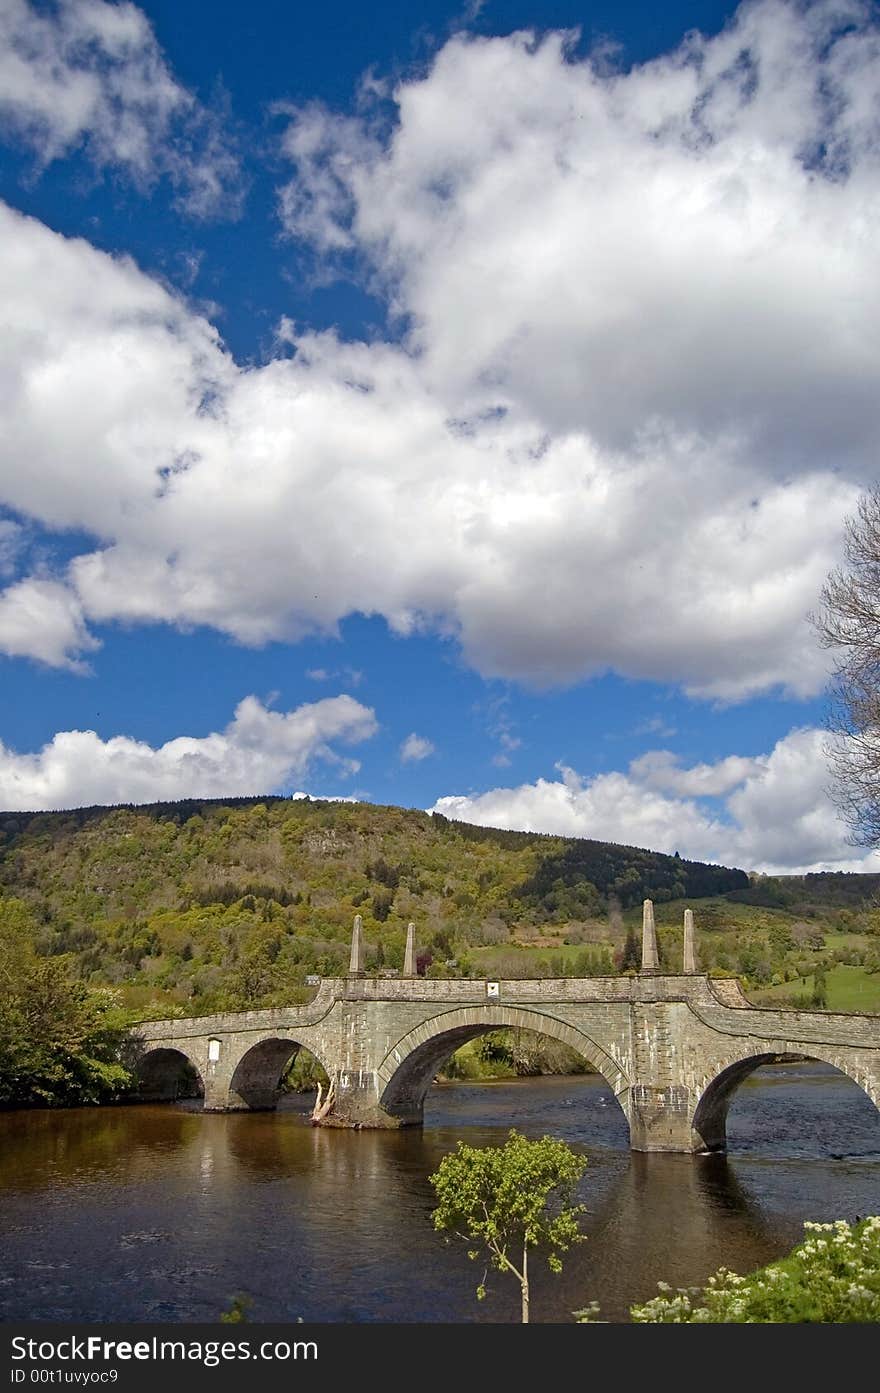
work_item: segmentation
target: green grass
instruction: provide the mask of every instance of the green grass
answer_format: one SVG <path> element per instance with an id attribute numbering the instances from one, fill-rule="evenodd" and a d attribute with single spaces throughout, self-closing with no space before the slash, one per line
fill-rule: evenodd
<path id="1" fill-rule="evenodd" d="M 838 965 L 826 971 L 827 1009 L 834 1011 L 880 1013 L 880 973 L 869 973 L 861 966 Z M 810 977 L 763 989 L 751 989 L 747 995 L 758 1005 L 766 1005 L 811 993 L 814 980 Z"/>
<path id="2" fill-rule="evenodd" d="M 613 949 L 610 939 L 605 943 L 593 943 L 577 945 L 560 943 L 556 947 L 539 947 L 519 942 L 483 947 L 471 947 L 466 951 L 476 973 L 490 977 L 512 972 L 522 976 L 528 976 L 537 971 L 537 975 L 546 975 L 552 963 L 570 964 L 586 951 L 597 953 L 604 949 L 611 953 Z M 538 971 L 542 966 L 545 970 L 545 974 Z"/>
<path id="3" fill-rule="evenodd" d="M 877 946 L 878 940 L 875 936 L 857 932 L 844 932 L 830 931 L 824 932 L 826 950 L 831 951 L 842 948 L 852 948 L 863 949 Z"/>
<path id="4" fill-rule="evenodd" d="M 549 958 L 561 957 L 564 961 L 576 957 L 586 948 L 597 948 L 604 945 L 583 945 L 563 944 L 560 939 L 560 945 L 551 947 L 546 946 L 538 947 L 527 943 L 515 942 L 485 947 L 470 947 L 467 954 L 475 961 L 490 962 L 499 957 L 510 955 L 520 956 L 527 961 L 538 957 Z"/>
<path id="5" fill-rule="evenodd" d="M 481 1043 L 479 1039 L 465 1043 L 454 1053 L 455 1068 L 450 1070 L 451 1059 L 440 1071 L 442 1077 L 455 1077 L 458 1081 L 478 1082 L 500 1079 L 516 1078 L 516 1071 L 512 1065 L 503 1060 L 485 1060 L 480 1057 L 478 1050 Z"/>
<path id="6" fill-rule="evenodd" d="M 701 924 L 704 930 L 714 932 L 766 926 L 775 923 L 788 923 L 804 919 L 803 915 L 791 910 L 740 903 L 722 896 L 709 896 L 698 899 L 681 899 L 655 903 L 655 920 L 658 928 L 682 928 L 684 908 L 690 907 L 694 913 L 696 930 L 699 934 Z M 623 913 L 624 925 L 640 928 L 642 920 L 642 907 L 638 905 L 626 909 Z M 815 926 L 821 927 L 818 918 Z"/>

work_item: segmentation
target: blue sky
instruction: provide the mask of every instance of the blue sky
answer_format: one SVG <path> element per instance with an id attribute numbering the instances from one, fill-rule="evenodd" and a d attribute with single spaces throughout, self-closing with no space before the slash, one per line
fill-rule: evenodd
<path id="1" fill-rule="evenodd" d="M 0 806 L 16 809 L 283 790 L 438 809 L 474 821 L 614 839 L 765 870 L 875 866 L 851 846 L 830 802 L 822 725 L 827 664 L 805 619 L 840 552 L 844 521 L 876 469 L 880 359 L 875 330 L 880 284 L 872 235 L 880 194 L 876 11 L 856 2 L 645 5 L 508 3 L 306 7 L 275 0 L 233 3 L 0 0 L 0 317 Z"/>

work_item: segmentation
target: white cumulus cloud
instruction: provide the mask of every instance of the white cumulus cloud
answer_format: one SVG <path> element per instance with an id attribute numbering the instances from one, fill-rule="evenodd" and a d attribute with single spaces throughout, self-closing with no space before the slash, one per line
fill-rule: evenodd
<path id="1" fill-rule="evenodd" d="M 682 769 L 678 757 L 666 750 L 655 750 L 638 758 L 630 765 L 630 772 L 640 782 L 659 791 L 682 795 L 705 796 L 721 795 L 737 787 L 762 766 L 761 759 L 729 756 L 712 764 L 703 763 Z"/>
<path id="2" fill-rule="evenodd" d="M 789 873 L 824 870 L 879 870 L 880 853 L 859 854 L 847 841 L 847 832 L 830 798 L 826 733 L 809 728 L 790 732 L 767 754 L 752 758 L 729 756 L 713 765 L 703 764 L 684 770 L 666 751 L 653 752 L 634 761 L 627 770 L 585 778 L 562 766 L 558 777 L 472 795 L 452 795 L 439 798 L 430 811 L 480 825 L 606 840 L 759 871 Z M 725 793 L 721 804 L 704 800 Z"/>
<path id="3" fill-rule="evenodd" d="M 743 5 L 720 36 L 689 35 L 677 50 L 622 74 L 569 54 L 570 35 L 521 33 L 504 38 L 455 37 L 442 48 L 429 72 L 399 83 L 394 94 L 397 121 L 389 138 L 370 137 L 370 126 L 309 107 L 291 122 L 286 148 L 296 167 L 294 211 L 282 204 L 289 231 L 331 248 L 341 236 L 367 256 L 392 288 L 395 306 L 410 317 L 425 376 L 445 397 L 473 398 L 479 383 L 489 381 L 500 404 L 515 401 L 553 434 L 585 430 L 603 446 L 632 451 L 659 420 L 711 438 L 747 432 L 773 472 L 845 459 L 876 440 L 874 323 L 879 294 L 870 214 L 878 196 L 880 47 L 870 5 L 854 0 L 765 0 Z"/>
<path id="4" fill-rule="evenodd" d="M 67 587 L 53 580 L 32 577 L 9 586 L 0 592 L 0 651 L 9 656 L 28 656 L 51 666 L 81 671 L 86 667 L 80 655 L 99 648 L 99 642 L 88 633 L 79 601 Z"/>
<path id="5" fill-rule="evenodd" d="M 283 790 L 290 780 L 302 778 L 316 761 L 324 761 L 346 776 L 358 770 L 358 761 L 337 751 L 336 744 L 353 745 L 369 739 L 378 728 L 374 712 L 346 694 L 300 706 L 286 713 L 271 711 L 252 695 L 240 701 L 227 728 L 203 737 L 180 736 L 156 747 L 120 734 L 104 741 L 94 731 L 61 731 L 37 753 L 21 754 L 0 745 L 0 808 L 7 810 L 55 809 L 124 802 L 141 803 L 190 797 L 244 796 Z"/>
<path id="6" fill-rule="evenodd" d="M 406 331 L 400 340 L 351 343 L 281 324 L 277 357 L 260 366 L 239 367 L 210 323 L 127 260 L 107 256 L 7 210 L 0 211 L 0 405 L 0 503 L 46 528 L 83 530 L 96 540 L 54 581 L 67 586 L 87 623 L 142 622 L 211 626 L 248 645 L 332 632 L 352 612 L 382 616 L 397 634 L 431 631 L 454 639 L 479 673 L 544 686 L 612 670 L 635 678 L 681 683 L 691 694 L 731 701 L 779 686 L 801 696 L 821 689 L 827 671 L 805 619 L 840 552 L 842 522 L 875 472 L 880 433 L 880 271 L 873 234 L 880 214 L 880 41 L 868 5 L 760 0 L 712 40 L 691 35 L 677 51 L 623 74 L 571 56 L 561 35 L 449 40 L 428 70 L 397 85 L 391 131 L 314 108 L 292 117 L 285 148 L 298 168 L 282 205 L 289 233 L 360 258 Z"/>
<path id="7" fill-rule="evenodd" d="M 139 185 L 149 186 L 161 175 L 169 175 L 178 190 L 181 204 L 195 215 L 238 213 L 241 191 L 238 161 L 217 120 L 172 76 L 146 15 L 132 3 L 108 3 L 104 0 L 54 0 L 49 6 L 25 0 L 0 0 L 0 125 L 32 149 L 41 167 L 81 147 L 98 168 L 113 167 L 125 170 Z"/>
<path id="8" fill-rule="evenodd" d="M 435 746 L 430 740 L 413 732 L 404 739 L 400 746 L 400 756 L 401 762 L 419 762 L 435 753 Z"/>

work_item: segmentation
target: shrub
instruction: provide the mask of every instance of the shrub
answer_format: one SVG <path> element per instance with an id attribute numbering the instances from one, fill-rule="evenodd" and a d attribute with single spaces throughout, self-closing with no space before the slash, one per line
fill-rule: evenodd
<path id="1" fill-rule="evenodd" d="M 831 1223 L 805 1223 L 806 1238 L 788 1257 L 743 1277 L 723 1268 L 710 1278 L 707 1287 L 674 1291 L 660 1283 L 660 1295 L 641 1306 L 632 1307 L 631 1316 L 636 1323 L 867 1323 L 880 1322 L 880 1216 L 874 1216 L 852 1225 L 842 1219 Z"/>

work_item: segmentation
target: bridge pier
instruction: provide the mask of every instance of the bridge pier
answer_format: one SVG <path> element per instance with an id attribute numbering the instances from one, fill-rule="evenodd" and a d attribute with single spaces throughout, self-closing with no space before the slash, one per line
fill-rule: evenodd
<path id="1" fill-rule="evenodd" d="M 231 1104 L 228 1082 L 222 1081 L 215 1081 L 210 1085 L 206 1083 L 203 1111 L 220 1113 L 241 1110 L 250 1110 L 248 1105 L 243 1103 Z"/>
<path id="2" fill-rule="evenodd" d="M 693 1110 L 692 1094 L 688 1088 L 680 1086 L 653 1087 L 646 1085 L 637 1085 L 631 1089 L 630 1112 L 630 1148 L 642 1152 L 690 1152 L 701 1149 L 700 1139 L 694 1136 L 691 1121 Z"/>
<path id="3" fill-rule="evenodd" d="M 395 1129 L 405 1125 L 421 1124 L 422 1118 L 421 1113 L 408 1119 L 393 1116 L 381 1106 L 375 1070 L 341 1069 L 336 1076 L 336 1102 L 331 1113 L 323 1120 L 321 1125 L 362 1129 Z"/>

